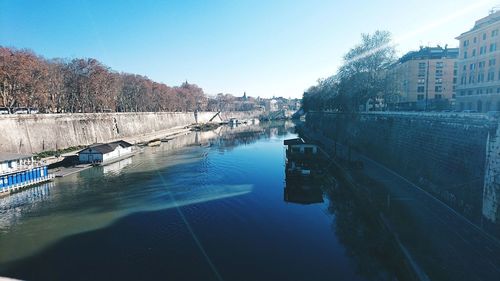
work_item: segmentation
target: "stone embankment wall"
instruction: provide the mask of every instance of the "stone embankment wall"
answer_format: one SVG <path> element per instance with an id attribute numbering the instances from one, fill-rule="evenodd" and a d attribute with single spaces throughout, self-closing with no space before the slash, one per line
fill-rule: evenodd
<path id="1" fill-rule="evenodd" d="M 174 112 L 159 112 L 157 113 L 101 113 L 79 114 L 53 114 L 19 115 L 0 116 L 0 152 L 34 153 L 49 150 L 61 149 L 79 145 L 86 145 L 98 142 L 102 142 L 165 130 L 189 125 L 197 122 L 201 123 L 208 122 L 217 112 L 180 113 Z M 230 118 L 247 119 L 259 117 L 261 111 L 251 111 L 247 112 L 223 112 L 212 121 L 224 121 Z"/>
<path id="2" fill-rule="evenodd" d="M 481 214 L 490 221 L 498 223 L 500 219 L 499 215 L 500 155 L 500 145 L 498 120 L 481 115 L 464 115 L 449 113 L 444 114 L 432 113 L 365 113 L 356 115 L 322 112 L 312 112 L 307 114 L 306 125 L 341 143 L 347 145 L 393 170 L 426 190 L 462 214 L 476 221 L 481 218 Z"/>

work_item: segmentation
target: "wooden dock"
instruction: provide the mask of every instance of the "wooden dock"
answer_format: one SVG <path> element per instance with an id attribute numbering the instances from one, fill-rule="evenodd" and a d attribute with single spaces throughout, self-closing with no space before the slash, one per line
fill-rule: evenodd
<path id="1" fill-rule="evenodd" d="M 60 167 L 50 171 L 56 176 L 54 177 L 64 177 L 72 174 L 77 173 L 90 168 L 93 167 L 91 164 L 81 164 L 71 167 Z"/>

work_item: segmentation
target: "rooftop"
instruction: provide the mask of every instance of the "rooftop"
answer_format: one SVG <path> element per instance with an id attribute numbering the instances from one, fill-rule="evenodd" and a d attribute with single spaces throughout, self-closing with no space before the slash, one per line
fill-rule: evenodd
<path id="1" fill-rule="evenodd" d="M 113 151 L 119 146 L 124 147 L 124 148 L 132 146 L 132 144 L 122 140 L 118 141 L 117 141 L 109 143 L 96 143 L 91 145 L 87 148 L 80 151 L 80 152 L 90 148 L 98 152 L 105 154 Z"/>
<path id="2" fill-rule="evenodd" d="M 459 53 L 459 48 L 448 48 L 446 45 L 444 48 L 439 45 L 435 47 L 422 47 L 417 51 L 411 51 L 404 55 L 399 59 L 399 63 L 403 63 L 411 60 L 430 59 L 454 58 L 457 58 Z"/>
<path id="3" fill-rule="evenodd" d="M 6 152 L 0 152 L 0 162 L 23 159 L 28 158 L 30 158 L 34 155 L 28 154 L 21 154 Z"/>
<path id="4" fill-rule="evenodd" d="M 481 28 L 492 24 L 500 21 L 500 11 L 492 11 L 489 15 L 476 21 L 474 27 L 468 31 L 461 34 L 458 38 L 473 31 L 477 30 Z"/>
<path id="5" fill-rule="evenodd" d="M 305 144 L 305 141 L 301 138 L 297 138 L 293 139 L 290 139 L 284 140 L 284 145 L 296 145 Z"/>

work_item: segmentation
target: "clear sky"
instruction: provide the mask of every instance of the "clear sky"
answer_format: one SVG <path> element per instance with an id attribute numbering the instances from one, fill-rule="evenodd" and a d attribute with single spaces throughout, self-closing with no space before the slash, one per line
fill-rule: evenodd
<path id="1" fill-rule="evenodd" d="M 397 47 L 400 54 L 424 45 L 448 44 L 452 48 L 457 46 L 456 36 L 472 28 L 474 21 L 487 15 L 489 10 L 499 1 L 477 0 L 420 0 L 416 1 L 388 0 L 369 1 L 343 0 L 212 0 L 143 0 L 139 1 L 117 0 L 66 0 L 54 1 L 0 0 L 0 45 L 19 48 L 28 48 L 48 58 L 59 57 L 71 58 L 84 57 L 96 58 L 115 70 L 145 75 L 156 81 L 163 82 L 169 85 L 178 85 L 186 80 L 199 85 L 209 94 L 228 93 L 241 96 L 245 90 L 249 96 L 269 97 L 273 96 L 298 97 L 319 78 L 324 78 L 335 73 L 348 49 L 360 41 L 360 33 L 370 33 L 378 29 L 390 31 L 397 40 Z"/>

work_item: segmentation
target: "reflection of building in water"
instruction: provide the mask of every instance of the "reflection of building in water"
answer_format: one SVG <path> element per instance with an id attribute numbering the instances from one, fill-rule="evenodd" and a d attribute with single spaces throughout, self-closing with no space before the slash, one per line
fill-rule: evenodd
<path id="1" fill-rule="evenodd" d="M 318 149 L 317 145 L 311 144 L 306 143 L 303 139 L 299 138 L 285 140 L 283 144 L 287 146 L 286 153 L 286 170 L 287 176 L 300 177 L 311 176 L 311 171 L 318 172 L 321 170 L 319 164 L 320 156 L 318 153 Z"/>
<path id="2" fill-rule="evenodd" d="M 269 133 L 270 138 L 274 138 L 277 137 L 279 132 L 278 128 L 270 128 Z"/>
<path id="3" fill-rule="evenodd" d="M 1 199 L 0 202 L 0 230 L 9 228 L 11 226 L 17 223 L 24 213 L 33 209 L 39 204 L 50 199 L 50 189 L 56 185 L 52 182 L 48 182 L 43 184 L 11 194 L 12 195 Z"/>
<path id="4" fill-rule="evenodd" d="M 132 163 L 132 158 L 126 158 L 126 159 L 103 166 L 103 173 L 105 174 L 109 173 L 113 173 L 117 174 L 118 173 L 124 168 Z"/>
<path id="5" fill-rule="evenodd" d="M 311 180 L 308 181 L 295 178 L 286 178 L 286 182 L 284 190 L 284 201 L 293 203 L 302 204 L 306 204 L 323 203 L 323 193 L 319 185 L 315 185 L 313 181 Z"/>
<path id="6" fill-rule="evenodd" d="M 318 148 L 316 145 L 307 143 L 301 138 L 285 140 L 283 144 L 287 146 L 286 153 L 286 165 L 285 169 L 286 183 L 284 191 L 284 199 L 286 202 L 290 202 L 302 204 L 311 204 L 323 202 L 323 196 L 322 191 L 319 185 L 316 181 L 322 173 L 321 162 L 322 164 L 322 159 L 318 153 Z"/>

